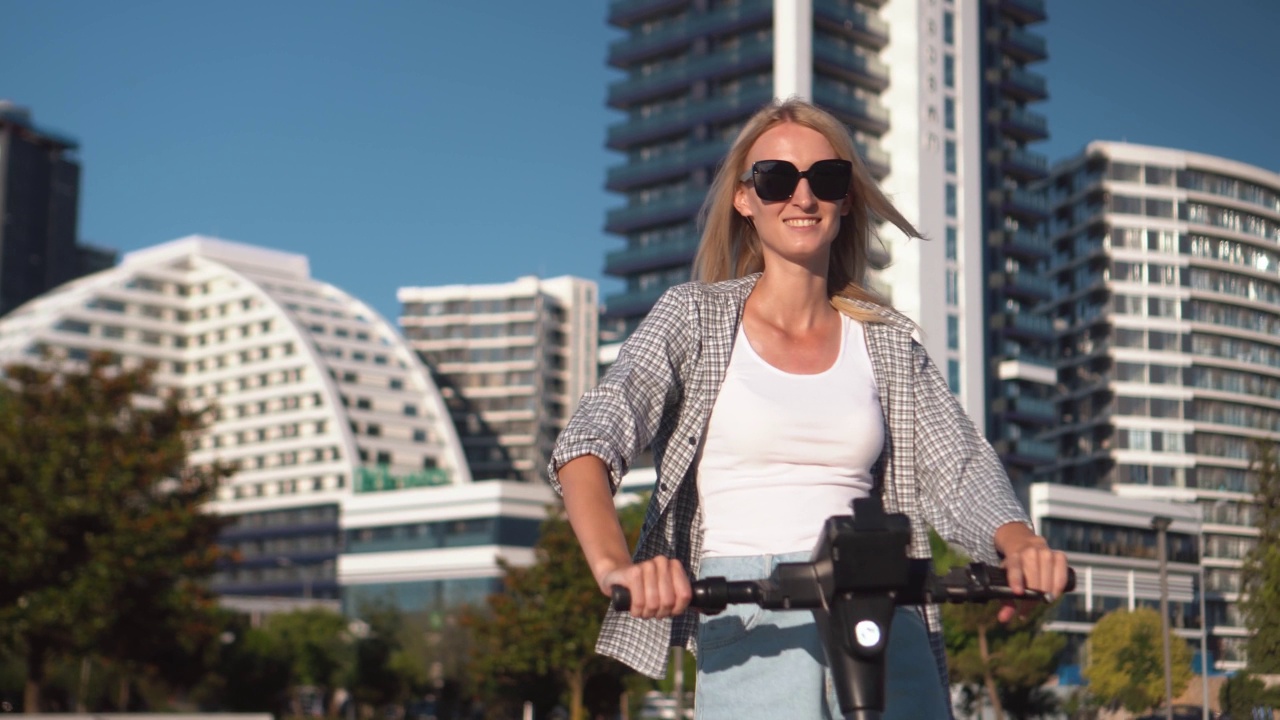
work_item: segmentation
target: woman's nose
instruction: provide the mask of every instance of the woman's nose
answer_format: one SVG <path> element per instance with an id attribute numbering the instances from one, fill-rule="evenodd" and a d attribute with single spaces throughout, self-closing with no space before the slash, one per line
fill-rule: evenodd
<path id="1" fill-rule="evenodd" d="M 802 208 L 810 209 L 816 206 L 817 202 L 817 198 L 813 194 L 807 178 L 800 178 L 791 198 L 792 204 Z"/>

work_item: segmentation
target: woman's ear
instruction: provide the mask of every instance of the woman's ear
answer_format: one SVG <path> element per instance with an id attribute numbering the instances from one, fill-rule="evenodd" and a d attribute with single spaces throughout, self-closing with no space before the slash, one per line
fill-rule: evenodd
<path id="1" fill-rule="evenodd" d="M 751 219 L 751 213 L 750 208 L 746 194 L 745 186 L 740 184 L 735 193 L 733 203 L 734 207 L 740 215 L 749 220 Z"/>
<path id="2" fill-rule="evenodd" d="M 852 207 L 852 194 L 848 193 L 841 202 L 841 208 L 840 213 L 842 216 L 846 216 L 850 214 Z"/>

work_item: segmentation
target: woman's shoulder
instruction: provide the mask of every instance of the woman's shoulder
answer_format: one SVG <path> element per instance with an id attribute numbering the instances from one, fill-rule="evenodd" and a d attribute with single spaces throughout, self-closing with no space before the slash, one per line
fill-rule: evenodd
<path id="1" fill-rule="evenodd" d="M 671 287 L 664 295 L 669 295 L 674 299 L 688 299 L 696 302 L 708 298 L 722 299 L 726 297 L 744 299 L 750 293 L 760 276 L 759 272 L 745 276 L 711 283 L 698 280 L 693 280 Z"/>

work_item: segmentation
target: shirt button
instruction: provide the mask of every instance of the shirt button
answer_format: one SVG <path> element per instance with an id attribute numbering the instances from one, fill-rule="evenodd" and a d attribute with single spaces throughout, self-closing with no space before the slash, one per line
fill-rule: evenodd
<path id="1" fill-rule="evenodd" d="M 690 436 L 689 439 L 689 443 L 692 445 L 696 445 L 698 441 L 697 437 L 695 436 Z"/>

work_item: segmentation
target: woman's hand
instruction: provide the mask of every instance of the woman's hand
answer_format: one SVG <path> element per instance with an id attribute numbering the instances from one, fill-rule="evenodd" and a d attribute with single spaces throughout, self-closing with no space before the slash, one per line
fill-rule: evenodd
<path id="1" fill-rule="evenodd" d="M 995 545 L 1004 558 L 1002 565 L 1006 572 L 1010 588 L 1020 594 L 1027 590 L 1034 590 L 1045 594 L 1046 598 L 1051 601 L 1059 597 L 1066 589 L 1068 578 L 1066 553 L 1050 549 L 1046 540 L 1021 523 L 1010 523 L 1000 527 L 996 532 Z M 997 616 L 1001 622 L 1008 622 L 1016 616 L 1024 618 L 1033 604 L 1027 602 L 1006 601 Z"/>
<path id="2" fill-rule="evenodd" d="M 604 573 L 599 579 L 600 589 L 607 595 L 611 596 L 613 586 L 627 587 L 631 594 L 630 615 L 639 618 L 665 618 L 683 614 L 692 599 L 691 585 L 680 560 L 659 556 L 639 563 L 630 563 Z"/>

